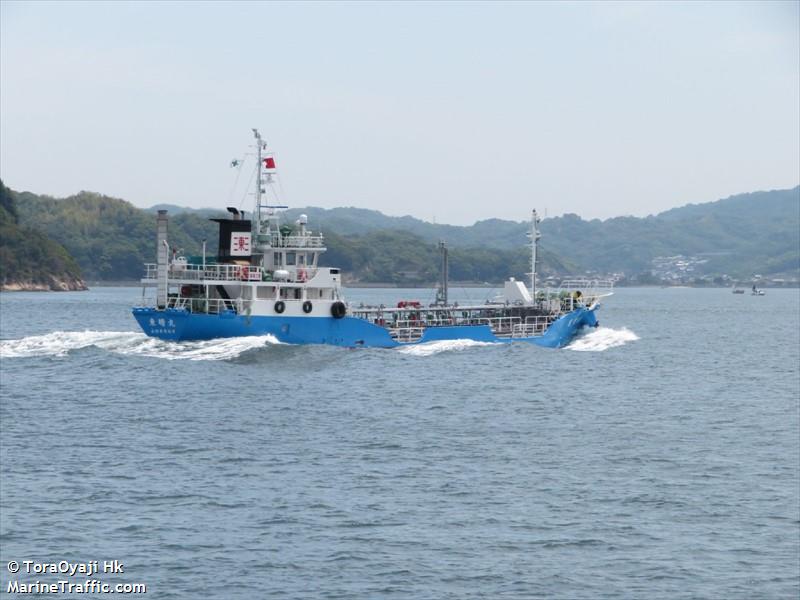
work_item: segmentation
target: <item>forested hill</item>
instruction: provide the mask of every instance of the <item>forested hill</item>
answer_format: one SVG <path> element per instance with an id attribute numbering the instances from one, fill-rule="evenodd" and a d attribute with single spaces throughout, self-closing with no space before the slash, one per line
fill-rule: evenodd
<path id="1" fill-rule="evenodd" d="M 655 257 L 680 255 L 702 257 L 697 274 L 727 274 L 736 278 L 750 278 L 753 273 L 797 277 L 800 272 L 800 188 L 744 194 L 709 203 L 686 206 L 644 218 L 625 217 L 586 221 L 573 214 L 542 221 L 542 274 L 574 275 L 590 271 L 601 273 L 649 274 Z M 301 212 L 308 214 L 311 229 L 323 229 L 329 251 L 323 256 L 324 264 L 341 267 L 351 281 L 417 284 L 434 281 L 437 267 L 435 242 L 445 239 L 451 248 L 451 276 L 453 280 L 498 282 L 509 276 L 522 278 L 528 270 L 527 223 L 492 219 L 466 227 L 428 223 L 412 217 L 390 217 L 376 211 L 352 208 L 323 209 L 310 207 L 288 211 L 287 221 L 291 223 Z M 13 192 L 22 225 L 42 231 L 63 245 L 75 258 L 87 278 L 99 280 L 129 280 L 141 277 L 142 263 L 155 261 L 155 211 L 139 209 L 122 200 L 87 192 L 63 199 Z M 196 210 L 170 206 L 170 242 L 187 255 L 199 254 L 204 237 L 212 253 L 217 244 L 217 225 L 207 219 L 215 213 L 212 209 Z"/>
<path id="2" fill-rule="evenodd" d="M 21 220 L 31 227 L 35 227 L 62 243 L 80 264 L 87 278 L 94 280 L 138 280 L 143 274 L 143 262 L 155 262 L 155 210 L 138 209 L 125 201 L 89 192 L 59 199 L 23 192 L 16 194 Z M 436 245 L 406 231 L 367 231 L 360 235 L 340 235 L 326 227 L 325 234 L 328 251 L 322 257 L 322 264 L 342 268 L 347 280 L 371 283 L 425 284 L 437 278 L 438 258 Z M 523 246 L 514 249 L 458 248 L 451 253 L 451 277 L 456 281 L 498 282 L 509 276 L 524 277 L 529 268 L 529 251 Z M 218 243 L 217 224 L 207 220 L 215 211 L 167 207 L 170 211 L 169 240 L 184 255 L 200 255 L 203 239 L 207 240 L 209 253 L 214 254 Z M 541 270 L 544 275 L 576 272 L 579 268 L 546 250 L 542 254 Z"/>
<path id="3" fill-rule="evenodd" d="M 40 232 L 20 226 L 17 203 L 12 192 L 0 180 L 0 290 L 82 290 L 86 288 L 82 280 L 79 266 L 63 247 Z"/>
<path id="4" fill-rule="evenodd" d="M 705 273 L 726 273 L 734 277 L 749 278 L 753 273 L 792 275 L 800 274 L 800 186 L 791 189 L 747 193 L 712 202 L 688 205 L 645 218 L 621 217 L 604 220 L 583 220 L 574 213 L 542 221 L 542 247 L 583 270 L 632 274 L 648 270 L 654 258 L 662 256 L 697 256 L 709 261 L 702 266 Z M 375 211 L 353 208 L 324 209 L 309 207 L 288 211 L 292 217 L 305 212 L 311 221 L 340 234 L 385 230 L 401 230 L 411 232 L 432 243 L 443 238 L 453 247 L 520 248 L 527 242 L 528 221 L 484 220 L 467 227 L 433 224 L 410 217 L 390 217 Z"/>
<path id="5" fill-rule="evenodd" d="M 701 273 L 729 275 L 736 278 L 749 278 L 754 274 L 799 276 L 800 272 L 800 186 L 791 189 L 746 193 L 707 203 L 687 205 L 645 218 L 621 217 L 604 220 L 583 220 L 574 213 L 542 221 L 542 248 L 581 271 L 622 272 L 629 275 L 648 271 L 655 257 L 685 255 L 707 261 L 699 268 Z M 287 210 L 287 217 L 292 221 L 301 213 L 307 214 L 311 223 L 327 232 L 334 232 L 341 236 L 362 236 L 381 231 L 401 231 L 411 233 L 431 243 L 444 238 L 452 248 L 520 249 L 527 243 L 528 221 L 485 220 L 465 227 L 429 223 L 410 216 L 392 217 L 373 210 L 354 208 L 325 209 L 314 207 Z"/>
<path id="6" fill-rule="evenodd" d="M 126 201 L 90 192 L 84 192 L 62 199 L 22 192 L 15 194 L 21 222 L 46 233 L 65 247 L 80 265 L 86 278 L 90 280 L 137 280 L 142 277 L 144 262 L 155 262 L 156 247 L 155 236 L 155 217 L 153 213 L 135 207 Z M 190 212 L 171 216 L 169 231 L 170 243 L 187 254 L 200 254 L 204 237 L 214 252 L 217 245 L 217 225 L 206 218 Z"/>
<path id="7" fill-rule="evenodd" d="M 749 278 L 754 274 L 799 276 L 800 272 L 800 186 L 791 189 L 741 194 L 714 202 L 688 205 L 646 218 L 621 217 L 604 221 L 584 221 L 574 214 L 543 222 L 542 230 L 552 250 L 580 264 L 593 264 L 600 270 L 622 270 L 631 274 L 649 268 L 654 258 L 675 255 L 694 256 L 708 260 L 702 267 L 704 273 L 726 273 L 734 277 Z M 579 240 L 590 240 L 589 244 L 573 244 Z"/>

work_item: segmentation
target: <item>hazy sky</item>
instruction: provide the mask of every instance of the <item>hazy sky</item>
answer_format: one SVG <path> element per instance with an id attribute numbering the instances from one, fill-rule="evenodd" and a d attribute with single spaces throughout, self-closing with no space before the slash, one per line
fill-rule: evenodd
<path id="1" fill-rule="evenodd" d="M 800 182 L 800 16 L 799 2 L 535 3 L 403 3 L 23 2 L 2 1 L 0 11 L 0 177 L 13 189 L 65 196 L 85 189 L 119 197 L 143 207 L 162 202 L 205 208 L 252 202 L 243 189 L 251 170 L 245 167 L 238 182 L 229 161 L 246 153 L 253 127 L 259 127 L 277 156 L 285 199 L 291 206 L 356 206 L 462 225 L 493 216 L 523 221 L 534 206 L 553 216 L 572 211 L 586 218 L 649 214 L 690 202 L 710 201 L 739 192 L 792 187 Z"/>

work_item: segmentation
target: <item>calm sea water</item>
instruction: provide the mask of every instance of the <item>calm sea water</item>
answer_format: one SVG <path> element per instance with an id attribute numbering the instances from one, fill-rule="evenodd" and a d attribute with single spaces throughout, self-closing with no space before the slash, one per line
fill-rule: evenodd
<path id="1" fill-rule="evenodd" d="M 602 306 L 601 327 L 560 352 L 523 344 L 497 345 L 451 342 L 398 351 L 278 345 L 266 337 L 179 344 L 149 340 L 138 332 L 128 308 L 138 291 L 130 288 L 98 288 L 86 293 L 20 293 L 0 295 L 0 584 L 5 594 L 9 580 L 51 582 L 84 577 L 8 573 L 8 561 L 122 561 L 125 574 L 93 576 L 104 582 L 145 582 L 149 598 L 798 598 L 800 582 L 800 292 L 772 289 L 762 298 L 711 289 L 621 289 Z M 350 290 L 350 299 L 387 302 L 433 295 L 427 290 Z M 485 289 L 456 293 L 456 300 L 484 300 Z"/>

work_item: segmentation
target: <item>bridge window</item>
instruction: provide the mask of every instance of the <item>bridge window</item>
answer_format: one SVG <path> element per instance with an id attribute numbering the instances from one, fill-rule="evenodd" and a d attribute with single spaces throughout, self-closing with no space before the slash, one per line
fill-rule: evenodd
<path id="1" fill-rule="evenodd" d="M 294 252 L 287 252 L 286 255 L 286 266 L 294 266 L 296 263 L 296 253 Z"/>
<path id="2" fill-rule="evenodd" d="M 274 265 L 277 266 L 281 266 L 282 264 L 282 253 L 278 252 L 274 252 Z"/>

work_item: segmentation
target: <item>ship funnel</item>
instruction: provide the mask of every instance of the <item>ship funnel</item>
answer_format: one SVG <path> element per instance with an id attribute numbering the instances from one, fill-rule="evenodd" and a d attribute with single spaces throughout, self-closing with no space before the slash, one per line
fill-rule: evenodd
<path id="1" fill-rule="evenodd" d="M 165 308 L 167 304 L 168 288 L 168 254 L 169 248 L 167 239 L 168 233 L 168 221 L 167 210 L 159 210 L 157 217 L 157 308 L 161 309 Z"/>

